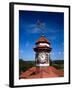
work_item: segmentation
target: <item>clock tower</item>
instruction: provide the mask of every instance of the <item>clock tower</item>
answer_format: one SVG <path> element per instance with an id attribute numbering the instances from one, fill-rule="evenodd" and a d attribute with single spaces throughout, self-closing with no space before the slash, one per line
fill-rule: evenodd
<path id="1" fill-rule="evenodd" d="M 46 71 L 46 66 L 47 68 L 50 64 L 50 53 L 52 49 L 50 45 L 50 43 L 43 34 L 36 42 L 35 44 L 36 46 L 34 48 L 35 53 L 36 51 L 35 58 L 36 66 L 38 70 L 36 71 L 44 70 L 45 69 Z"/>

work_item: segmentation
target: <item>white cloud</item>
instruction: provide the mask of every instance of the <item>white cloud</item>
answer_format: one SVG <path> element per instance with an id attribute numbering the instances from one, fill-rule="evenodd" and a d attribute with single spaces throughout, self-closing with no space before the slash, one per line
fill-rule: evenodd
<path id="1" fill-rule="evenodd" d="M 23 52 L 25 51 L 21 49 L 19 52 L 21 54 L 25 53 Z"/>
<path id="2" fill-rule="evenodd" d="M 41 32 L 46 33 L 47 31 L 46 24 L 44 23 L 41 24 L 43 25 L 39 24 L 41 25 L 37 25 L 37 21 L 36 23 L 30 24 L 26 24 L 25 27 L 27 30 L 26 29 L 27 33 L 34 33 L 32 34 L 37 33 L 43 33 Z"/>
<path id="3" fill-rule="evenodd" d="M 28 47 L 29 46 L 29 42 L 26 42 L 25 46 Z"/>
<path id="4" fill-rule="evenodd" d="M 55 55 L 55 53 L 53 52 L 50 54 Z"/>
<path id="5" fill-rule="evenodd" d="M 58 52 L 59 55 L 61 55 L 61 52 Z"/>

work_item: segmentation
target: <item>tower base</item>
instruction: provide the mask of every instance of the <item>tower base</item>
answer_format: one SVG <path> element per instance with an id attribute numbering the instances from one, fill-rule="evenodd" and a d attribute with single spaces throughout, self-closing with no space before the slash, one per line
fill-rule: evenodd
<path id="1" fill-rule="evenodd" d="M 42 74 L 44 72 L 48 73 L 49 72 L 48 69 L 49 64 L 46 66 L 36 66 L 36 73 L 41 73 Z"/>

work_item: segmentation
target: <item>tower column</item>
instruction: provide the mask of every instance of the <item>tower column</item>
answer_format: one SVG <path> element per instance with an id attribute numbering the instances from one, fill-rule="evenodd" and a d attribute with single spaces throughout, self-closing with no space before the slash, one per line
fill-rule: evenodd
<path id="1" fill-rule="evenodd" d="M 50 55 L 49 57 L 50 54 L 48 52 L 48 65 L 49 63 L 48 67 L 50 64 L 50 57 L 49 59 Z"/>
<path id="2" fill-rule="evenodd" d="M 48 72 L 48 67 L 50 64 L 49 58 L 50 60 L 49 56 L 50 58 L 50 54 L 49 54 L 52 48 L 50 46 L 50 42 L 43 36 L 41 36 L 36 42 L 36 47 L 35 45 L 34 51 L 36 52 L 35 57 L 36 67 L 36 71 L 37 73 L 41 73 L 41 77 L 43 77 L 42 74 L 43 76 L 43 72 Z"/>

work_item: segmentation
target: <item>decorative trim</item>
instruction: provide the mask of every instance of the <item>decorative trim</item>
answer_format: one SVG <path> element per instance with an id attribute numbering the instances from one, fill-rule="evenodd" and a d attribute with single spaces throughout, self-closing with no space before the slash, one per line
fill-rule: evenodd
<path id="1" fill-rule="evenodd" d="M 49 62 L 48 64 L 36 64 L 36 66 L 49 66 Z"/>

